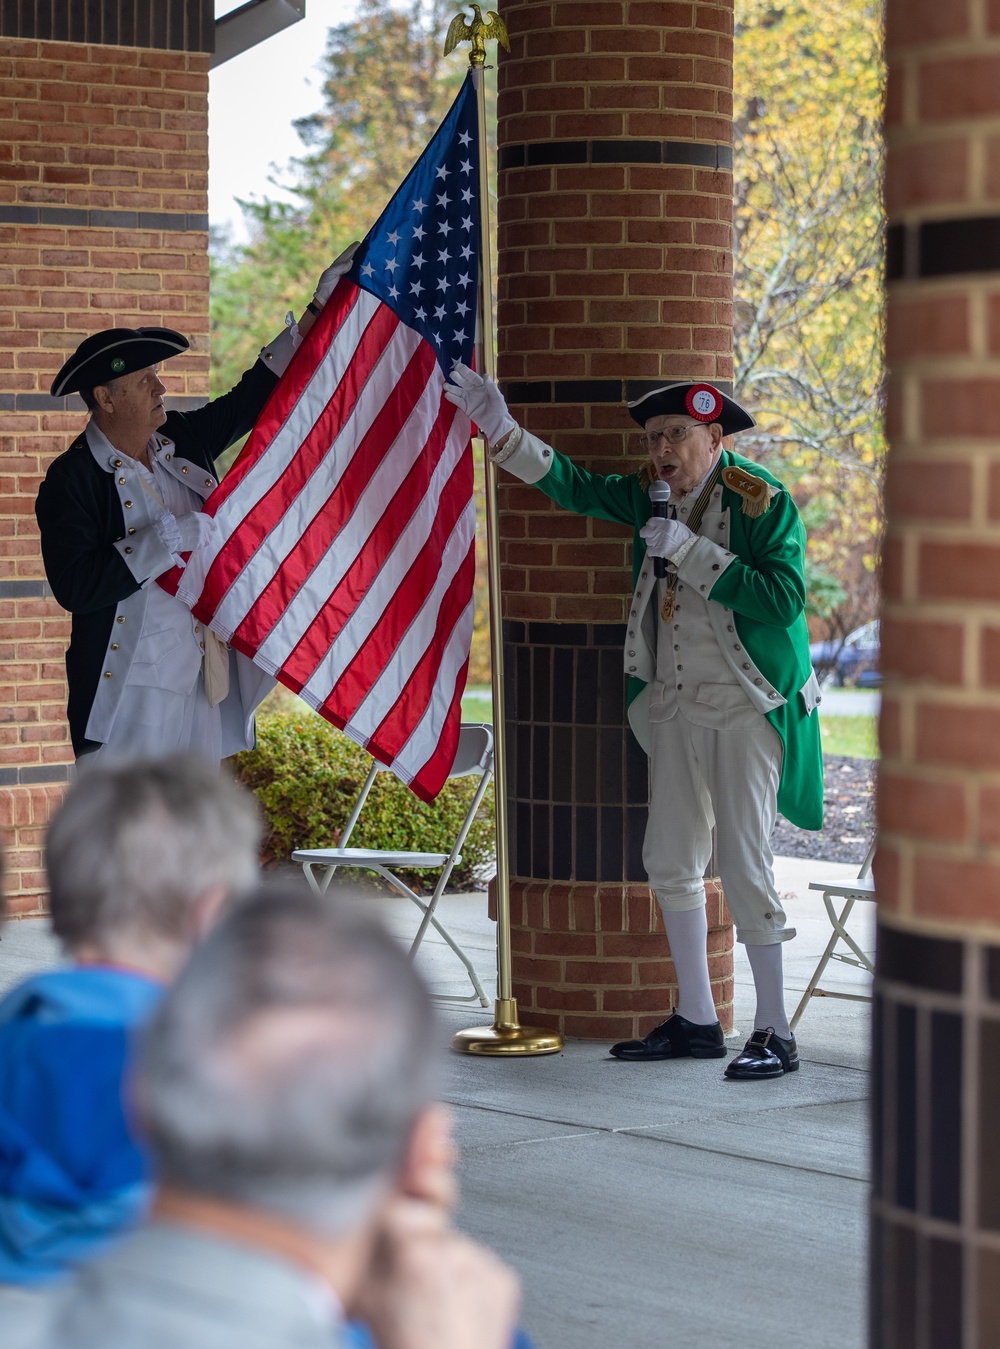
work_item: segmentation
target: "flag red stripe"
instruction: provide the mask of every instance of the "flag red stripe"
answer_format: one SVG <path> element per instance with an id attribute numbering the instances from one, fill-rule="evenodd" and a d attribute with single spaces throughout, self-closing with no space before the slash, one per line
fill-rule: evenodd
<path id="1" fill-rule="evenodd" d="M 444 403 L 428 437 L 423 452 L 415 462 L 377 522 L 367 542 L 330 595 L 322 613 L 317 615 L 283 663 L 285 667 L 303 686 L 326 656 L 333 642 L 371 586 L 424 498 L 435 469 L 447 444 L 448 432 L 454 417 L 454 407 Z"/>
<path id="2" fill-rule="evenodd" d="M 392 597 L 392 602 L 370 626 L 364 641 L 339 676 L 328 696 L 351 716 L 385 669 L 405 634 L 420 614 L 440 574 L 444 549 L 470 500 L 471 485 L 455 481 L 458 472 L 448 483 L 438 505 L 438 510 L 426 541 Z"/>
<path id="3" fill-rule="evenodd" d="M 406 376 L 392 390 L 341 476 L 336 490 L 306 527 L 293 551 L 284 559 L 235 630 L 242 636 L 254 631 L 261 644 L 280 621 L 294 595 L 322 561 L 334 539 L 357 507 L 358 501 L 382 461 L 392 448 L 413 407 L 412 386 L 425 383 L 433 368 L 433 353 L 421 342 L 407 367 Z M 336 628 L 356 606 L 343 604 L 344 586 L 343 579 L 326 601 L 316 620 L 328 632 L 332 621 Z M 373 559 L 366 572 L 371 577 L 389 551 L 391 540 L 374 559 L 378 536 L 374 531 L 358 557 Z M 391 538 L 397 538 L 407 517 L 401 514 L 419 497 L 398 503 L 403 492 L 397 492 L 389 511 L 398 526 Z M 419 471 L 427 456 L 426 449 L 413 468 Z M 358 566 L 357 558 L 348 575 Z"/>
<path id="4" fill-rule="evenodd" d="M 363 293 L 358 287 L 345 279 L 340 282 L 292 358 L 290 363 L 264 408 L 244 448 L 212 497 L 213 513 L 240 487 L 251 470 L 270 446 L 310 383 L 316 370 Z"/>
<path id="5" fill-rule="evenodd" d="M 199 607 L 205 606 L 214 614 L 226 592 L 281 518 L 295 501 L 326 454 L 335 437 L 354 409 L 370 368 L 386 348 L 399 325 L 398 320 L 387 308 L 381 307 L 367 326 L 353 360 L 313 427 L 308 437 L 281 476 L 243 520 L 238 530 L 220 551 L 207 575 Z"/>
<path id="6" fill-rule="evenodd" d="M 379 747 L 379 757 L 390 763 L 401 753 L 429 703 L 436 685 L 441 654 L 456 624 L 469 606 L 475 571 L 475 545 L 474 540 L 446 592 L 436 617 L 433 639 L 429 633 L 426 647 L 399 695 L 370 740 Z M 464 689 L 464 679 L 458 682 Z"/>

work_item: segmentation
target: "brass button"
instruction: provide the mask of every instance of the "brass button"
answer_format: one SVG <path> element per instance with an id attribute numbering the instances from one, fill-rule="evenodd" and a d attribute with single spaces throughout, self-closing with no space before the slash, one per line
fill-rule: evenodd
<path id="1" fill-rule="evenodd" d="M 135 527 L 129 527 L 128 531 L 127 531 L 129 535 L 133 535 L 136 532 Z"/>
<path id="2" fill-rule="evenodd" d="M 205 648 L 205 644 L 202 642 L 203 643 L 199 643 L 200 650 L 204 652 Z"/>
<path id="3" fill-rule="evenodd" d="M 628 668 L 629 673 L 634 673 L 636 669 L 635 665 L 630 665 Z"/>
<path id="4" fill-rule="evenodd" d="M 172 456 L 169 453 L 165 455 L 165 459 L 168 463 L 170 461 Z"/>
<path id="5" fill-rule="evenodd" d="M 119 615 L 117 618 L 117 623 L 122 624 L 126 621 L 124 615 Z"/>
<path id="6" fill-rule="evenodd" d="M 755 685 L 760 686 L 762 685 L 762 679 L 757 677 L 754 681 Z"/>
<path id="7" fill-rule="evenodd" d="M 126 500 L 124 503 L 125 508 L 132 508 L 133 504 L 132 500 Z"/>
<path id="8" fill-rule="evenodd" d="M 120 648 L 118 643 L 112 643 L 111 646 L 111 650 L 116 651 Z"/>
<path id="9" fill-rule="evenodd" d="M 182 466 L 181 471 L 181 472 L 185 474 L 189 472 L 189 467 L 187 466 Z"/>
<path id="10" fill-rule="evenodd" d="M 104 678 L 108 679 L 112 678 L 112 672 L 110 671 L 105 671 L 104 674 Z"/>
<path id="11" fill-rule="evenodd" d="M 635 656 L 635 650 L 631 650 L 627 652 L 627 656 L 634 658 Z"/>
<path id="12" fill-rule="evenodd" d="M 126 546 L 124 550 L 125 554 L 130 554 L 134 551 L 133 550 L 131 546 Z"/>
<path id="13" fill-rule="evenodd" d="M 749 670 L 750 668 L 750 664 L 748 663 L 743 663 L 741 667 L 745 670 Z"/>
<path id="14" fill-rule="evenodd" d="M 126 478 L 121 476 L 118 480 L 120 485 L 121 483 L 123 486 L 126 482 Z"/>
<path id="15" fill-rule="evenodd" d="M 214 485 L 212 478 L 205 478 L 205 485 L 210 487 Z"/>
<path id="16" fill-rule="evenodd" d="M 772 699 L 776 699 L 777 697 L 777 693 L 773 691 L 771 691 L 768 696 Z"/>
<path id="17" fill-rule="evenodd" d="M 113 466 L 117 468 L 121 467 L 122 463 L 121 459 L 115 459 L 113 462 Z"/>

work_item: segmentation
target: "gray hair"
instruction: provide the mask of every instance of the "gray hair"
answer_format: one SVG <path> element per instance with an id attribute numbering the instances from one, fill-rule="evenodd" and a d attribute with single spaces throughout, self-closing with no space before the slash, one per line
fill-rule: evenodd
<path id="1" fill-rule="evenodd" d="M 415 1120 L 433 1097 L 438 1069 L 430 996 L 401 948 L 378 923 L 352 905 L 285 883 L 245 900 L 196 950 L 144 1036 L 138 1087 L 141 1116 L 164 1182 L 284 1216 L 326 1234 L 339 1233 L 362 1219 L 400 1166 Z"/>
<path id="2" fill-rule="evenodd" d="M 195 900 L 217 886 L 233 896 L 252 888 L 257 880 L 261 823 L 255 799 L 196 755 L 177 755 L 162 760 L 104 767 L 94 764 L 71 786 L 47 830 L 46 857 L 53 930 L 68 945 L 123 935 L 153 935 L 173 939 L 189 936 L 189 919 Z"/>

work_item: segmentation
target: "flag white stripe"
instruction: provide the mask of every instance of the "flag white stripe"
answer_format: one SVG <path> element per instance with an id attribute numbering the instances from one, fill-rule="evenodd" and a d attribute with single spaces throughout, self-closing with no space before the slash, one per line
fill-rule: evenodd
<path id="1" fill-rule="evenodd" d="M 422 717 L 393 764 L 393 769 L 405 782 L 410 783 L 437 750 L 446 721 L 454 699 L 458 679 L 468 660 L 474 624 L 474 606 L 471 601 L 459 618 L 442 654 L 438 676 L 435 681 L 432 696 Z"/>
<path id="2" fill-rule="evenodd" d="M 413 465 L 425 452 L 426 441 L 439 414 L 441 378 L 434 380 L 433 373 L 392 447 L 372 476 L 354 508 L 310 576 L 305 579 L 279 621 L 261 644 L 260 650 L 265 659 L 280 665 L 287 660 L 308 628 L 367 545 L 380 523 L 393 497 Z M 390 567 L 393 557 L 391 553 L 383 566 Z M 394 594 L 399 580 L 394 580 L 390 592 Z M 430 527 L 429 522 L 424 529 L 424 539 Z M 412 525 L 409 521 L 401 538 Z M 382 572 L 374 579 L 377 586 Z"/>
<path id="3" fill-rule="evenodd" d="M 219 604 L 211 627 L 228 638 L 246 617 L 273 575 L 280 571 L 316 517 L 324 511 L 365 436 L 384 405 L 386 387 L 392 388 L 400 380 L 420 342 L 419 336 L 401 325 L 379 359 L 338 437 L 299 493 L 286 503 L 282 518 L 275 522 L 255 554 L 251 555 Z M 355 533 L 338 533 L 315 570 L 321 575 L 324 564 L 334 559 L 336 581 L 328 584 L 325 576 L 319 600 L 320 608 L 363 546 L 370 529 L 361 538 Z M 399 474 L 399 468 L 383 460 L 376 475 Z M 402 446 L 415 459 L 422 449 L 422 441 Z M 232 499 L 235 513 L 241 517 L 244 513 L 238 492 Z M 312 617 L 320 610 L 313 608 Z"/>
<path id="4" fill-rule="evenodd" d="M 309 681 L 309 688 L 325 687 L 327 691 L 320 700 L 324 700 L 341 672 L 351 661 L 386 608 L 393 605 L 400 585 L 426 542 L 438 513 L 440 496 L 460 461 L 469 441 L 456 434 L 457 417 L 451 426 L 443 451 L 426 490 L 404 530 L 350 617 L 337 634 L 325 657 L 320 661 Z"/>

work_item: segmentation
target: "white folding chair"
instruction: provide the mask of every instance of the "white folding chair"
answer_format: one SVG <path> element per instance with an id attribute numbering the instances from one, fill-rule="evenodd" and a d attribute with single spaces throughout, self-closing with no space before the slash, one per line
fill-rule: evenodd
<path id="1" fill-rule="evenodd" d="M 825 880 L 810 882 L 809 889 L 822 892 L 824 904 L 833 930 L 832 935 L 817 965 L 790 1023 L 793 1032 L 811 998 L 818 996 L 860 1001 L 871 1001 L 871 995 L 820 988 L 819 983 L 830 961 L 837 961 L 874 974 L 873 961 L 846 929 L 846 923 L 857 901 L 875 901 L 875 883 L 871 872 L 877 841 L 874 837 L 857 876 L 848 880 Z M 841 942 L 847 947 L 845 952 L 836 949 Z M 839 913 L 835 901 L 843 901 Z"/>
<path id="2" fill-rule="evenodd" d="M 351 867 L 373 871 L 381 877 L 399 894 L 411 900 L 421 910 L 422 918 L 409 950 L 412 960 L 431 925 L 462 963 L 475 991 L 471 996 L 437 995 L 442 1002 L 479 1002 L 484 1007 L 490 1005 L 471 960 L 435 915 L 437 906 L 455 867 L 461 860 L 461 850 L 492 778 L 494 769 L 493 729 L 489 724 L 462 723 L 456 758 L 448 778 L 480 774 L 480 781 L 449 853 L 424 853 L 412 851 L 353 848 L 347 846 L 377 774 L 390 769 L 374 760 L 344 829 L 340 846 L 335 848 L 298 850 L 292 853 L 292 860 L 301 863 L 308 883 L 317 894 L 324 894 L 338 868 Z M 430 898 L 424 900 L 396 874 L 396 870 L 437 869 L 440 873 Z"/>

